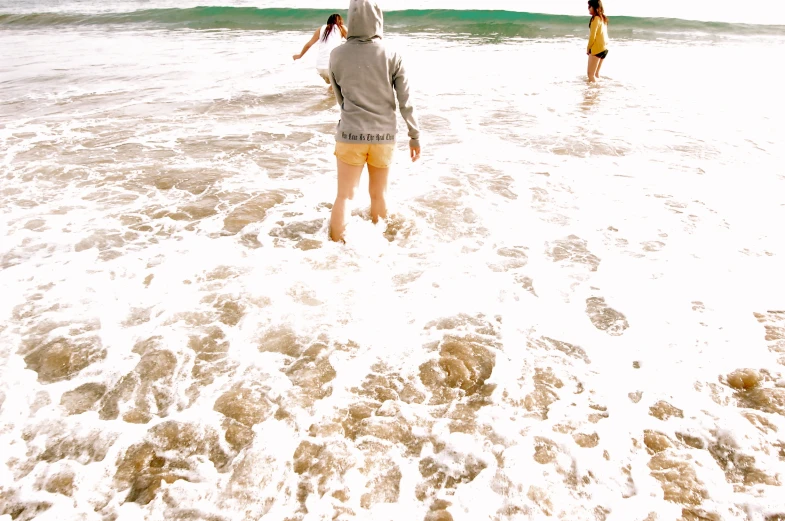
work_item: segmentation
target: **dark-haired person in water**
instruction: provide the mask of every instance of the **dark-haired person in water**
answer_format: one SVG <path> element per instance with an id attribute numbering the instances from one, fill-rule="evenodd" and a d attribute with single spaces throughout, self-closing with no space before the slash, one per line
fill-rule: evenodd
<path id="1" fill-rule="evenodd" d="M 319 42 L 316 64 L 317 72 L 328 85 L 330 84 L 329 69 L 329 58 L 333 49 L 340 45 L 345 41 L 347 34 L 347 30 L 343 23 L 343 20 L 340 14 L 335 13 L 328 17 L 327 24 L 316 30 L 310 41 L 305 44 L 300 54 L 293 55 L 293 59 L 297 60 L 303 57 L 306 53 L 315 43 Z"/>
<path id="2" fill-rule="evenodd" d="M 588 7 L 589 13 L 592 17 L 589 24 L 590 30 L 589 40 L 587 49 L 588 61 L 587 73 L 589 82 L 595 82 L 600 76 L 600 70 L 604 60 L 608 54 L 607 41 L 607 33 L 608 19 L 604 12 L 602 0 L 588 0 Z"/>

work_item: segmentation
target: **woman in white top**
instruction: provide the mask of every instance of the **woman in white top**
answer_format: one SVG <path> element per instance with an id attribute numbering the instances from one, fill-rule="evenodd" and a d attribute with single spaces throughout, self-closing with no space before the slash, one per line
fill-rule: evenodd
<path id="1" fill-rule="evenodd" d="M 293 55 L 294 60 L 301 59 L 315 42 L 319 42 L 318 53 L 316 64 L 317 71 L 327 84 L 330 84 L 329 73 L 329 61 L 332 50 L 344 42 L 347 34 L 347 30 L 343 24 L 342 16 L 336 13 L 331 15 L 328 19 L 327 24 L 316 30 L 310 41 L 306 43 L 300 54 Z"/>

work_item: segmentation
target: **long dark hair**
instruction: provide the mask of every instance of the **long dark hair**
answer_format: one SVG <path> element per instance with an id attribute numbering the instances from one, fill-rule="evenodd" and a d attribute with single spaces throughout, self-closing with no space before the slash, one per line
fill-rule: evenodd
<path id="1" fill-rule="evenodd" d="M 343 24 L 342 18 L 340 14 L 335 13 L 335 14 L 330 15 L 327 22 L 327 26 L 325 30 L 321 40 L 325 43 L 336 26 L 340 30 L 342 37 L 346 38 L 347 35 L 347 31 Z"/>
<path id="2" fill-rule="evenodd" d="M 605 15 L 602 0 L 588 0 L 588 5 L 594 9 L 595 15 L 599 17 L 607 25 L 608 23 L 608 17 Z M 592 17 L 592 21 L 591 19 L 589 25 L 590 27 L 594 17 Z"/>

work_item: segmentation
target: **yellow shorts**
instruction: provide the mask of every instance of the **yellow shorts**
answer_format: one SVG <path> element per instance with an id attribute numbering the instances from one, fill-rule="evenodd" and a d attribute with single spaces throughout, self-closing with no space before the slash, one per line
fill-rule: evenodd
<path id="1" fill-rule="evenodd" d="M 354 143 L 336 142 L 334 155 L 340 160 L 350 165 L 357 166 L 364 166 L 366 162 L 371 166 L 378 168 L 388 168 L 392 165 L 395 148 L 395 143 L 383 144 L 368 144 Z"/>

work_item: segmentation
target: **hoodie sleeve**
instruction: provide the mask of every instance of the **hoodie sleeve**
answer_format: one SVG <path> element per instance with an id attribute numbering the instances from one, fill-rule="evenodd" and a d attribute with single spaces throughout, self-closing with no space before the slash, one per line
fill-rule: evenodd
<path id="1" fill-rule="evenodd" d="M 343 104 L 344 100 L 341 89 L 336 81 L 334 73 L 331 67 L 329 72 L 330 82 L 337 102 L 339 107 L 343 108 Z"/>
<path id="2" fill-rule="evenodd" d="M 402 60 L 400 56 L 396 56 L 396 60 L 393 75 L 392 74 L 393 85 L 395 89 L 400 112 L 408 128 L 408 134 L 410 138 L 410 147 L 420 148 L 419 139 L 419 127 L 417 119 L 414 113 L 414 107 L 411 101 L 408 80 Z"/>

